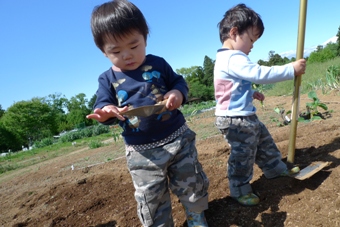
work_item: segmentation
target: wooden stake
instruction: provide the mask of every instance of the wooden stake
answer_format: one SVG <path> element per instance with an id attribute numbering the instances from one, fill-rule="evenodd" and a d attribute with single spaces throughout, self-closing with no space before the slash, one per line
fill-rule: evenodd
<path id="1" fill-rule="evenodd" d="M 288 156 L 287 160 L 288 162 L 294 164 L 295 148 L 296 140 L 297 124 L 299 108 L 299 100 L 301 80 L 301 76 L 296 76 L 294 79 L 294 90 L 292 108 L 292 115 L 291 128 L 289 140 Z M 305 30 L 306 20 L 307 4 L 307 0 L 300 0 L 300 4 L 299 21 L 298 30 L 297 49 L 296 58 L 297 60 L 303 58 L 304 48 Z"/>

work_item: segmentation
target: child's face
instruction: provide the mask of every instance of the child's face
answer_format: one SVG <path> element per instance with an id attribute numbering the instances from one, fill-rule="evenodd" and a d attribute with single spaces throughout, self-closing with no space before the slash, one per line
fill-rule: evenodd
<path id="1" fill-rule="evenodd" d="M 247 56 L 250 53 L 252 48 L 253 48 L 253 44 L 257 41 L 258 37 L 258 30 L 255 28 L 251 27 L 246 30 L 246 31 L 241 34 L 239 34 L 236 30 L 236 33 L 234 35 L 234 42 L 231 43 L 232 47 L 231 49 L 238 50 L 239 50 L 246 54 Z"/>
<path id="2" fill-rule="evenodd" d="M 146 50 L 146 42 L 142 34 L 134 30 L 133 32 L 121 38 L 114 39 L 113 37 L 106 39 L 103 49 L 105 56 L 109 58 L 109 59 L 117 70 L 125 71 L 134 70 L 136 69 L 144 62 Z"/>

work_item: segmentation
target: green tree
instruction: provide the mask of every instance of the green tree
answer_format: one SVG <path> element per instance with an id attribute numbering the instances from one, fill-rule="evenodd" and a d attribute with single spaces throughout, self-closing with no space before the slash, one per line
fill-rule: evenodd
<path id="1" fill-rule="evenodd" d="M 274 58 L 272 57 L 275 55 L 275 51 L 271 50 L 270 50 L 268 54 L 268 59 Z"/>
<path id="2" fill-rule="evenodd" d="M 336 37 L 337 35 L 337 43 L 336 41 L 337 47 L 337 56 L 340 56 L 340 27 L 339 25 L 338 31 Z"/>
<path id="3" fill-rule="evenodd" d="M 188 85 L 189 89 L 188 98 L 189 100 L 193 98 L 202 98 L 199 96 L 197 96 L 197 92 L 195 90 L 197 86 L 196 84 L 200 84 L 200 82 L 203 78 L 203 76 L 204 76 L 202 67 L 197 66 L 193 66 L 189 68 L 184 68 L 178 69 L 176 70 L 177 74 L 182 75 L 185 79 Z"/>
<path id="4" fill-rule="evenodd" d="M 94 105 L 95 105 L 96 100 L 97 98 L 96 94 L 94 94 L 88 103 L 88 109 L 92 110 Z"/>
<path id="5" fill-rule="evenodd" d="M 287 58 L 287 57 L 282 58 L 281 55 L 277 54 L 275 54 L 275 51 L 271 50 L 268 54 L 268 61 L 261 60 L 261 59 L 257 62 L 259 65 L 266 66 L 283 65 L 288 63 L 292 61 Z"/>
<path id="6" fill-rule="evenodd" d="M 283 60 L 283 64 L 287 64 L 288 63 L 292 61 L 286 57 L 284 57 Z"/>
<path id="7" fill-rule="evenodd" d="M 309 64 L 310 63 L 317 62 L 324 62 L 328 60 L 332 59 L 336 57 L 337 50 L 336 45 L 335 43 L 328 43 L 323 49 L 319 48 L 315 51 L 311 53 L 308 59 Z"/>
<path id="8" fill-rule="evenodd" d="M 214 88 L 211 86 L 207 86 L 197 81 L 192 83 L 191 83 L 189 91 L 189 99 L 194 98 L 199 98 L 203 101 L 213 100 L 214 91 Z"/>
<path id="9" fill-rule="evenodd" d="M 260 65 L 264 66 L 268 66 L 268 61 L 265 61 L 261 59 L 260 60 L 259 59 L 257 63 Z"/>
<path id="10" fill-rule="evenodd" d="M 6 130 L 14 135 L 16 139 L 17 144 L 26 146 L 31 145 L 34 141 L 38 141 L 46 137 L 52 136 L 57 133 L 57 129 L 55 119 L 55 113 L 48 104 L 44 103 L 43 99 L 39 98 L 33 98 L 29 101 L 23 101 L 17 102 L 10 107 L 8 109 L 5 113 L 1 119 L 3 125 Z"/>
<path id="11" fill-rule="evenodd" d="M 177 74 L 182 75 L 185 79 L 187 83 L 191 83 L 197 81 L 201 81 L 203 78 L 204 77 L 203 68 L 199 66 L 193 66 L 189 68 L 185 68 L 177 69 L 176 72 Z"/>
<path id="12" fill-rule="evenodd" d="M 203 64 L 203 73 L 204 75 L 202 81 L 200 82 L 208 87 L 212 87 L 213 86 L 214 70 L 214 61 L 212 59 L 207 56 L 205 56 Z"/>
<path id="13" fill-rule="evenodd" d="M 93 123 L 94 122 L 86 118 L 86 115 L 90 114 L 92 110 L 88 108 L 88 99 L 87 101 L 86 96 L 83 92 L 71 98 L 67 104 L 68 113 L 67 116 L 67 122 L 73 126 L 74 127 L 76 127 L 84 123 L 86 125 L 92 125 Z"/>
<path id="14" fill-rule="evenodd" d="M 273 54 L 276 52 L 272 51 L 272 55 L 269 56 L 271 56 L 268 62 L 268 66 L 281 65 L 285 64 L 285 62 L 283 58 L 278 54 Z"/>
<path id="15" fill-rule="evenodd" d="M 16 136 L 11 132 L 6 129 L 1 120 L 0 121 L 0 151 L 3 152 L 8 152 L 8 150 L 14 151 L 19 150 L 21 149 L 21 145 L 15 141 L 17 141 L 17 140 Z"/>
<path id="16" fill-rule="evenodd" d="M 323 45 L 318 45 L 315 51 L 317 52 L 321 52 L 323 49 Z"/>
<path id="17" fill-rule="evenodd" d="M 6 110 L 2 109 L 2 105 L 0 103 L 0 119 L 2 117 L 5 112 L 5 111 Z"/>
<path id="18" fill-rule="evenodd" d="M 52 110 L 55 114 L 56 118 L 57 129 L 59 133 L 65 130 L 69 130 L 73 128 L 67 123 L 66 114 L 66 112 L 68 100 L 65 96 L 60 93 L 54 93 L 56 94 L 51 94 L 46 97 L 45 98 L 45 102 L 50 106 Z"/>
<path id="19" fill-rule="evenodd" d="M 189 100 L 193 98 L 199 98 L 202 100 L 212 100 L 214 96 L 214 90 L 212 85 L 208 86 L 204 83 L 208 83 L 209 76 L 205 77 L 204 70 L 204 68 L 199 66 L 193 66 L 189 68 L 183 68 L 176 70 L 176 72 L 184 77 L 188 85 L 189 89 L 188 98 Z M 209 83 L 213 84 L 213 78 L 210 78 L 211 82 L 209 82 Z"/>

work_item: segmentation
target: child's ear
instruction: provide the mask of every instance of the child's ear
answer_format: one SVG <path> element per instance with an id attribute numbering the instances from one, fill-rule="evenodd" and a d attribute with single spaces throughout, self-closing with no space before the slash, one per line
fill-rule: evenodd
<path id="1" fill-rule="evenodd" d="M 105 57 L 108 57 L 106 53 L 104 51 L 103 53 Z"/>
<path id="2" fill-rule="evenodd" d="M 238 28 L 236 27 L 232 27 L 229 33 L 230 36 L 233 40 L 235 38 L 238 33 Z"/>

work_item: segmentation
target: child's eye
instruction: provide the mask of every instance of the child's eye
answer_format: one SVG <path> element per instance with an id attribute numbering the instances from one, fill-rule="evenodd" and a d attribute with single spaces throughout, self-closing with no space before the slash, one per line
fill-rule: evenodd
<path id="1" fill-rule="evenodd" d="M 118 51 L 114 51 L 116 52 L 112 52 L 112 54 L 119 54 L 121 52 Z"/>
<path id="2" fill-rule="evenodd" d="M 135 49 L 139 46 L 138 45 L 133 47 L 130 49 Z"/>

